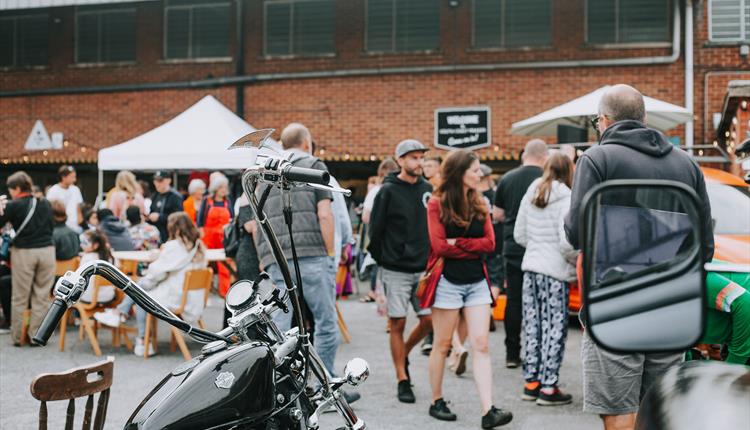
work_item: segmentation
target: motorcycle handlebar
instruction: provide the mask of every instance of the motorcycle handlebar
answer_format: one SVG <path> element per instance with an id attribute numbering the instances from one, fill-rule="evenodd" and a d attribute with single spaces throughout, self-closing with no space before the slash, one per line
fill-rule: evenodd
<path id="1" fill-rule="evenodd" d="M 67 309 L 66 303 L 61 299 L 55 298 L 36 333 L 32 339 L 32 343 L 43 346 L 45 345 Z"/>
<path id="2" fill-rule="evenodd" d="M 282 174 L 283 177 L 290 181 L 311 183 L 323 185 L 328 185 L 330 180 L 330 174 L 325 171 L 288 165 L 283 169 Z"/>

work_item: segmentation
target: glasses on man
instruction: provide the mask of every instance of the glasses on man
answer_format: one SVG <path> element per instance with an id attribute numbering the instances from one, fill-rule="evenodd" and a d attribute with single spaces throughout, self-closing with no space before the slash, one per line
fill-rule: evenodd
<path id="1" fill-rule="evenodd" d="M 593 115 L 590 119 L 590 123 L 594 129 L 594 130 L 598 130 L 598 125 L 600 120 L 600 116 L 598 115 L 594 116 Z"/>

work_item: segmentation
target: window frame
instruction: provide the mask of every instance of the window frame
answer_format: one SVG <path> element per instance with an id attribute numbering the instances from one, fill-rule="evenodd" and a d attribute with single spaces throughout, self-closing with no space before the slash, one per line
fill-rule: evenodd
<path id="1" fill-rule="evenodd" d="M 43 16 L 47 18 L 49 25 L 50 16 L 49 11 L 35 13 L 31 12 L 16 14 L 9 14 L 5 16 L 0 16 L 0 20 L 10 20 L 14 21 L 13 34 L 13 64 L 9 65 L 0 65 L 0 70 L 17 70 L 21 69 L 34 70 L 43 70 L 50 67 L 49 58 L 50 60 L 50 55 L 49 30 L 47 36 L 47 58 L 45 64 L 23 65 L 17 63 L 18 59 L 17 44 L 18 43 L 16 39 L 18 30 L 17 23 L 18 19 L 27 18 L 39 17 Z"/>
<path id="2" fill-rule="evenodd" d="M 598 43 L 589 41 L 589 27 L 588 23 L 589 7 L 589 3 L 593 0 L 584 0 L 584 44 L 588 47 L 603 49 L 640 48 L 667 48 L 672 46 L 672 38 L 670 35 L 670 40 L 664 41 L 654 41 L 648 42 L 644 41 L 636 42 L 612 42 Z M 666 4 L 667 12 L 667 17 L 669 25 L 668 31 L 671 36 L 674 25 L 682 25 L 679 23 L 675 23 L 673 18 L 672 9 L 676 7 L 673 3 L 679 0 L 667 0 Z M 617 2 L 615 12 L 615 16 L 616 32 L 619 32 L 619 6 L 621 2 L 627 0 L 614 0 Z"/>
<path id="3" fill-rule="evenodd" d="M 441 41 L 442 29 L 437 33 L 439 34 L 437 48 L 431 49 L 406 50 L 402 51 L 396 50 L 397 20 L 397 15 L 395 5 L 399 0 L 391 0 L 394 5 L 394 12 L 391 18 L 392 29 L 391 34 L 391 50 L 373 50 L 369 49 L 369 42 L 368 38 L 369 32 L 369 17 L 368 13 L 369 9 L 368 5 L 370 0 L 365 0 L 364 3 L 364 52 L 368 55 L 387 55 L 416 54 L 433 54 L 441 52 Z M 442 13 L 441 1 L 438 1 L 438 22 L 440 25 L 440 20 Z"/>
<path id="4" fill-rule="evenodd" d="M 750 0 L 739 0 L 742 2 L 740 8 L 740 34 L 739 38 L 715 40 L 713 36 L 713 22 L 712 5 L 715 0 L 708 0 L 708 42 L 713 45 L 728 45 L 747 44 L 750 40 L 750 29 L 746 25 L 747 18 L 744 15 L 746 10 L 750 4 Z M 742 37 L 744 32 L 744 38 Z"/>
<path id="5" fill-rule="evenodd" d="M 161 62 L 168 63 L 193 63 L 216 62 L 224 62 L 233 60 L 232 51 L 231 35 L 232 21 L 232 4 L 231 0 L 213 1 L 215 0 L 204 0 L 204 2 L 196 4 L 182 4 L 172 5 L 166 0 L 163 7 L 163 18 L 162 35 L 163 43 L 162 58 Z M 193 40 L 192 23 L 193 17 L 192 10 L 203 8 L 217 8 L 220 7 L 226 7 L 229 12 L 229 25 L 230 33 L 227 38 L 228 54 L 224 56 L 196 57 L 192 55 L 193 47 Z M 170 58 L 167 56 L 168 44 L 168 9 L 187 9 L 191 10 L 188 30 L 188 56 L 179 58 Z"/>
<path id="6" fill-rule="evenodd" d="M 294 53 L 294 7 L 290 6 L 290 13 L 289 17 L 290 23 L 289 35 L 290 45 L 290 53 L 286 54 L 268 54 L 268 41 L 267 32 L 268 28 L 267 11 L 269 4 L 288 4 L 292 5 L 299 3 L 312 2 L 321 0 L 263 0 L 263 38 L 262 57 L 266 59 L 279 59 L 302 58 L 332 58 L 336 56 L 336 0 L 328 0 L 332 3 L 334 15 L 333 20 L 334 23 L 332 36 L 333 38 L 333 52 L 303 54 L 305 53 Z"/>
<path id="7" fill-rule="evenodd" d="M 471 45 L 469 50 L 479 52 L 506 51 L 517 50 L 524 51 L 549 49 L 554 47 L 554 34 L 555 30 L 554 21 L 554 0 L 549 0 L 550 13 L 549 18 L 550 39 L 549 44 L 537 45 L 527 45 L 507 46 L 505 41 L 506 37 L 505 24 L 504 20 L 500 23 L 501 27 L 501 43 L 499 46 L 477 47 L 476 44 L 476 4 L 477 0 L 472 0 L 471 5 Z M 507 0 L 497 0 L 502 2 L 503 10 L 507 4 Z"/>
<path id="8" fill-rule="evenodd" d="M 74 55 L 73 62 L 76 66 L 107 65 L 129 65 L 137 63 L 137 8 L 134 6 L 130 7 L 124 6 L 119 6 L 121 7 L 93 9 L 86 8 L 82 10 L 77 6 L 74 16 Z M 99 21 L 98 36 L 98 51 L 99 59 L 93 62 L 87 61 L 79 61 L 79 45 L 78 47 L 79 33 L 78 20 L 80 15 L 98 14 L 116 12 L 132 12 L 135 14 L 134 53 L 134 57 L 132 60 L 110 61 L 105 61 L 101 59 L 101 21 Z"/>

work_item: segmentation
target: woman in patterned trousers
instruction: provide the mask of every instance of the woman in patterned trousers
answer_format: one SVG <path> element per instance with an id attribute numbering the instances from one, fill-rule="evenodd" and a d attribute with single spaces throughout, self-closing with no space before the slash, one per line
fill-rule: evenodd
<path id="1" fill-rule="evenodd" d="M 565 154 L 555 153 L 550 156 L 545 164 L 543 176 L 531 184 L 522 200 L 514 231 L 514 240 L 527 249 L 521 265 L 524 273 L 522 298 L 523 314 L 523 327 L 525 338 L 524 377 L 526 381 L 523 392 L 523 400 L 535 401 L 539 405 L 547 406 L 571 403 L 571 396 L 560 391 L 558 387 L 559 373 L 563 358 L 568 325 L 568 281 L 575 280 L 575 259 L 577 254 L 567 242 L 562 229 L 562 223 L 570 204 L 572 177 L 574 167 L 572 162 Z"/>

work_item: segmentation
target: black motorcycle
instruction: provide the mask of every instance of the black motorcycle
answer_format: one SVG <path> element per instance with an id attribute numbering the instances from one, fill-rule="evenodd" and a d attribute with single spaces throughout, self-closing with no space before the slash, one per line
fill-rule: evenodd
<path id="1" fill-rule="evenodd" d="M 152 298 L 140 287 L 110 263 L 99 260 L 84 265 L 75 272 L 67 272 L 56 284 L 54 301 L 32 341 L 44 346 L 66 310 L 80 298 L 92 276 L 100 275 L 122 290 L 147 312 L 181 330 L 205 345 L 200 355 L 178 366 L 155 387 L 140 404 L 125 425 L 124 429 L 250 429 L 254 430 L 293 429 L 306 430 L 319 429 L 319 415 L 332 407 L 343 417 L 344 429 L 358 430 L 366 428 L 365 422 L 358 418 L 344 397 L 341 388 L 346 384 L 356 386 L 364 382 L 370 374 L 366 360 L 355 358 L 346 365 L 343 377 L 335 378 L 330 375 L 312 346 L 305 326 L 298 287 L 301 283 L 293 239 L 291 246 L 297 277 L 294 283 L 281 246 L 263 210 L 267 198 L 274 187 L 281 190 L 286 223 L 291 237 L 292 215 L 290 189 L 296 186 L 318 187 L 347 194 L 348 190 L 329 187 L 329 173 L 317 170 L 295 167 L 265 143 L 273 130 L 267 129 L 250 133 L 233 144 L 229 149 L 248 148 L 253 162 L 242 176 L 243 189 L 268 240 L 285 282 L 285 290 L 276 289 L 265 272 L 253 281 L 243 280 L 236 282 L 227 293 L 226 305 L 231 314 L 227 328 L 217 333 L 194 327 L 179 318 Z M 298 325 L 283 333 L 271 318 L 274 312 L 291 312 Z M 257 188 L 265 183 L 265 190 Z"/>

